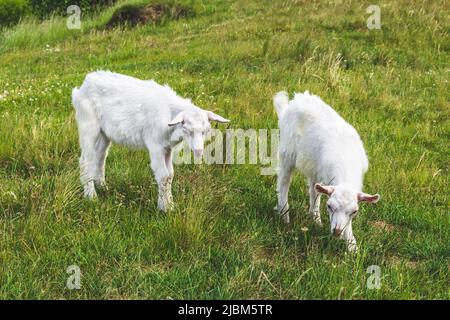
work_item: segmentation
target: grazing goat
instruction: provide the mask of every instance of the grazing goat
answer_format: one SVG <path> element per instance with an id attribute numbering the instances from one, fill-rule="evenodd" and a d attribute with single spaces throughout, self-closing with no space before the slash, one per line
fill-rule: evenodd
<path id="1" fill-rule="evenodd" d="M 315 222 L 321 225 L 320 210 L 320 195 L 325 194 L 329 197 L 327 203 L 332 234 L 346 240 L 349 251 L 357 251 L 356 241 L 352 231 L 352 220 L 358 212 L 358 203 L 363 201 L 373 203 L 377 202 L 381 196 L 362 193 L 363 177 L 368 168 L 368 160 L 361 140 L 356 130 L 317 96 L 306 93 L 295 94 L 294 100 L 289 101 L 287 92 L 280 92 L 274 96 L 273 102 L 279 119 L 280 136 L 279 159 L 279 167 L 277 183 L 278 202 L 277 207 L 278 213 L 283 216 L 284 222 L 289 223 L 288 193 L 293 171 L 297 167 L 307 179 L 309 184 L 310 212 Z"/>
<path id="2" fill-rule="evenodd" d="M 172 159 L 173 148 L 184 138 L 197 159 L 202 156 L 205 136 L 210 129 L 210 121 L 227 122 L 230 121 L 210 111 L 206 111 L 194 105 L 190 100 L 181 98 L 168 86 L 161 86 L 152 80 L 144 81 L 129 76 L 103 71 L 98 71 L 87 75 L 81 87 L 73 89 L 72 96 L 72 102 L 76 111 L 76 118 L 79 134 L 79 140 L 81 151 L 80 163 L 81 181 L 84 187 L 84 196 L 90 198 L 96 197 L 95 184 L 103 185 L 105 181 L 105 161 L 111 141 L 120 144 L 140 148 L 147 148 L 151 158 L 151 167 L 158 185 L 158 208 L 165 212 L 173 206 L 171 187 L 174 173 Z"/>

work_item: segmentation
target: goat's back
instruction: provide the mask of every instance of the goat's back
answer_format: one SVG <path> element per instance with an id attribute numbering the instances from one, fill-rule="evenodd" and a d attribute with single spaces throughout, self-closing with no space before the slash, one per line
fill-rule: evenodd
<path id="1" fill-rule="evenodd" d="M 280 132 L 281 136 L 280 149 L 282 153 L 295 154 L 296 162 L 297 167 L 307 175 L 317 175 L 319 171 L 325 173 L 327 167 L 346 166 L 354 166 L 361 169 L 362 173 L 366 171 L 368 166 L 366 154 L 361 140 L 356 130 L 349 124 L 332 108 L 318 97 L 305 92 L 295 94 L 294 99 L 290 101 L 280 121 Z"/>
<path id="2" fill-rule="evenodd" d="M 143 147 L 150 136 L 158 140 L 157 136 L 166 134 L 168 124 L 171 119 L 171 109 L 174 104 L 178 106 L 188 104 L 187 100 L 177 96 L 175 92 L 167 86 L 162 86 L 151 80 L 141 80 L 128 76 L 105 71 L 99 71 L 88 74 L 80 88 L 73 91 L 73 99 L 75 108 L 80 115 L 78 119 L 89 121 L 96 121 L 104 134 L 116 143 L 139 147 Z"/>

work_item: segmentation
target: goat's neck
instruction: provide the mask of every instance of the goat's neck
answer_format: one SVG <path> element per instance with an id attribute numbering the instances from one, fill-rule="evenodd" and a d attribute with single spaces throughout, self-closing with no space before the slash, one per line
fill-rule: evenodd
<path id="1" fill-rule="evenodd" d="M 347 185 L 352 187 L 357 190 L 361 190 L 362 186 L 362 176 L 354 172 L 354 168 L 341 168 L 339 170 L 335 170 L 331 173 L 322 179 L 322 183 L 333 185 Z"/>
<path id="2" fill-rule="evenodd" d="M 192 105 L 186 104 L 174 104 L 170 106 L 171 117 L 173 118 L 174 117 L 179 113 L 185 111 L 187 111 L 198 107 Z"/>
<path id="3" fill-rule="evenodd" d="M 179 113 L 185 110 L 186 108 L 182 106 L 178 105 L 172 105 L 171 107 L 170 105 L 170 110 L 172 120 L 178 113 Z"/>

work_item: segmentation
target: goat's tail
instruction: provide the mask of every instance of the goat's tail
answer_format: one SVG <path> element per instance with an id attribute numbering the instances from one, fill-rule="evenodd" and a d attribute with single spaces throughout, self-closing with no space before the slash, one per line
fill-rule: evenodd
<path id="1" fill-rule="evenodd" d="M 95 113 L 93 109 L 89 99 L 86 99 L 82 91 L 78 88 L 74 88 L 72 91 L 72 104 L 75 110 L 76 114 L 77 121 L 84 118 L 89 117 L 95 116 Z"/>
<path id="2" fill-rule="evenodd" d="M 273 98 L 273 102 L 274 106 L 279 118 L 281 118 L 283 114 L 289 103 L 289 98 L 288 94 L 284 91 L 279 91 Z"/>
<path id="3" fill-rule="evenodd" d="M 79 90 L 78 88 L 74 88 L 72 91 L 72 104 L 75 109 L 78 109 L 80 106 L 80 102 L 81 102 L 78 94 Z"/>

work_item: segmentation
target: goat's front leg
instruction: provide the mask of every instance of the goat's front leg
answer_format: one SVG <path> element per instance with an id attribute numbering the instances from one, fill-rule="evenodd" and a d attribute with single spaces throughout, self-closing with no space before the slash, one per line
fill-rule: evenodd
<path id="1" fill-rule="evenodd" d="M 322 226 L 322 224 L 320 214 L 320 200 L 321 194 L 314 189 L 314 184 L 312 180 L 308 180 L 309 188 L 309 195 L 310 201 L 309 212 L 312 216 L 313 220 L 317 225 Z"/>
<path id="2" fill-rule="evenodd" d="M 172 206 L 172 202 L 171 187 L 172 177 L 166 165 L 166 151 L 163 147 L 151 146 L 150 151 L 151 163 L 151 167 L 158 185 L 158 208 L 164 212 L 167 212 Z"/>
<path id="3" fill-rule="evenodd" d="M 165 150 L 165 161 L 166 167 L 169 173 L 168 186 L 168 191 L 167 189 L 168 197 L 168 203 L 169 209 L 172 209 L 174 204 L 173 203 L 173 198 L 171 188 L 174 175 L 173 162 L 172 155 L 173 157 L 173 152 L 172 148 L 169 148 Z"/>
<path id="4" fill-rule="evenodd" d="M 352 227 L 352 221 L 350 220 L 348 224 L 345 229 L 344 229 L 342 238 L 346 241 L 347 246 L 347 250 L 352 253 L 356 253 L 358 252 L 358 248 L 356 240 L 353 234 Z"/>

